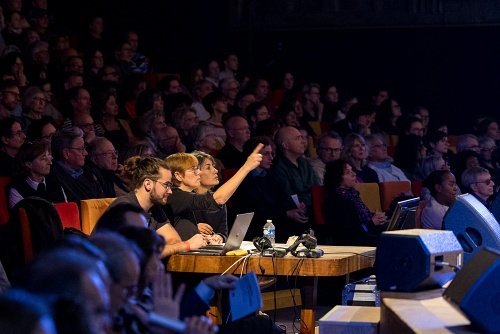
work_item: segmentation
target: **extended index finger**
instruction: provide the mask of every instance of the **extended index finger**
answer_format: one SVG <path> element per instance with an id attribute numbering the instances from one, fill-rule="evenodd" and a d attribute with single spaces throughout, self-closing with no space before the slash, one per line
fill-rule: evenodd
<path id="1" fill-rule="evenodd" d="M 255 148 L 252 153 L 253 154 L 259 153 L 260 151 L 264 146 L 264 144 L 260 143 L 255 147 Z"/>

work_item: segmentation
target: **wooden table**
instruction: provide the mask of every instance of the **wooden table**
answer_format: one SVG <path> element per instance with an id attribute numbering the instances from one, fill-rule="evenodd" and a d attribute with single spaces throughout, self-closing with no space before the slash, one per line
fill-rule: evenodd
<path id="1" fill-rule="evenodd" d="M 325 251 L 325 256 L 316 259 L 308 258 L 296 258 L 289 254 L 283 258 L 274 258 L 274 267 L 272 258 L 253 255 L 247 260 L 245 272 L 254 270 L 257 274 L 261 274 L 261 266 L 265 271 L 265 275 L 296 276 L 302 277 L 301 295 L 302 299 L 301 321 L 301 333 L 313 334 L 315 326 L 315 313 L 318 277 L 343 276 L 373 266 L 375 258 L 375 247 L 337 246 L 317 246 Z M 217 274 L 225 271 L 240 258 L 235 256 L 178 255 L 170 256 L 167 266 L 168 271 L 175 272 L 187 272 L 211 274 Z M 231 269 L 230 273 L 239 274 L 241 270 L 241 264 Z"/>

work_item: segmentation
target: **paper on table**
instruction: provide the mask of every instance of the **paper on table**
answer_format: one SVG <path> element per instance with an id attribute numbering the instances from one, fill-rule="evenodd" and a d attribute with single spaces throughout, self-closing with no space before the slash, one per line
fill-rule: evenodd
<path id="1" fill-rule="evenodd" d="M 263 307 L 260 290 L 255 272 L 250 272 L 242 277 L 241 279 L 236 282 L 235 288 L 230 291 L 229 298 L 232 321 L 240 319 L 252 313 L 257 311 Z"/>

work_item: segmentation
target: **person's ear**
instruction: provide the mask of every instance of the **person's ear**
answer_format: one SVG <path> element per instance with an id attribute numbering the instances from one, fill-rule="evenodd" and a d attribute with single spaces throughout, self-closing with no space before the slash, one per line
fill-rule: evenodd
<path id="1" fill-rule="evenodd" d="M 183 175 L 179 172 L 177 171 L 173 173 L 173 177 L 176 178 L 174 179 L 180 182 L 182 182 Z"/>
<path id="2" fill-rule="evenodd" d="M 436 184 L 435 187 L 435 189 L 437 193 L 441 193 L 443 188 L 441 184 Z"/>
<path id="3" fill-rule="evenodd" d="M 149 179 L 145 179 L 143 183 L 143 186 L 146 191 L 149 192 L 152 190 L 153 184 L 154 182 L 153 181 Z"/>

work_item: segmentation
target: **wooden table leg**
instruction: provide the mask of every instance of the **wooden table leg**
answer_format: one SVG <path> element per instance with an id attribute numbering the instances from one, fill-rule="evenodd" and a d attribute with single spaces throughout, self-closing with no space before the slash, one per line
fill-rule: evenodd
<path id="1" fill-rule="evenodd" d="M 302 301 L 301 320 L 300 334 L 315 334 L 315 310 L 317 302 L 317 293 L 318 277 L 301 277 L 301 295 Z"/>

